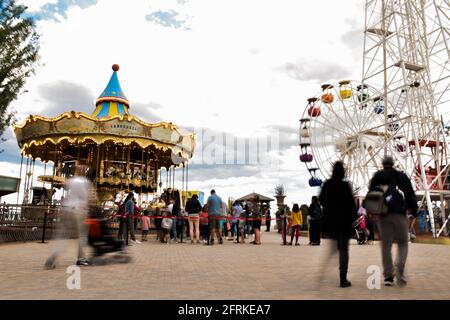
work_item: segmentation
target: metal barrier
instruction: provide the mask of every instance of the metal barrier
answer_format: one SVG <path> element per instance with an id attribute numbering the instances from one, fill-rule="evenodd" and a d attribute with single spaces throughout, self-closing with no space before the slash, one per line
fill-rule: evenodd
<path id="1" fill-rule="evenodd" d="M 0 204 L 0 243 L 13 242 L 39 241 L 43 243 L 52 239 L 64 213 L 64 208 L 60 205 L 22 205 Z M 117 215 L 117 209 L 102 208 L 102 216 L 108 219 L 108 226 L 112 233 L 119 231 L 120 218 Z M 67 239 L 78 237 L 77 230 L 73 229 L 68 229 L 65 225 L 62 237 Z M 151 217 L 150 228 L 151 232 L 156 230 L 154 217 L 160 215 L 159 210 L 149 212 Z M 138 223 L 140 219 L 136 219 L 136 234 L 140 229 L 140 224 Z"/>
<path id="2" fill-rule="evenodd" d="M 20 205 L 0 204 L 0 243 L 21 241 L 24 242 L 28 241 L 49 240 L 53 234 L 60 210 L 60 206 L 54 206 Z"/>

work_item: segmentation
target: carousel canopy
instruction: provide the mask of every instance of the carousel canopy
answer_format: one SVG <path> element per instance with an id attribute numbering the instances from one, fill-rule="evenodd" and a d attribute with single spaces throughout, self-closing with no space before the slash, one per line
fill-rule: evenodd
<path id="1" fill-rule="evenodd" d="M 163 166 L 178 165 L 192 157 L 195 147 L 195 133 L 183 134 L 176 125 L 169 122 L 148 123 L 135 116 L 129 115 L 128 111 L 129 103 L 122 91 L 117 77 L 118 65 L 113 65 L 113 74 L 106 88 L 96 102 L 97 108 L 93 115 L 74 111 L 66 112 L 56 117 L 50 118 L 31 114 L 22 124 L 14 124 L 13 127 L 22 155 L 45 161 L 54 161 L 57 151 L 66 145 L 79 146 L 90 144 L 100 145 L 105 143 L 124 146 L 137 146 L 143 149 L 151 149 L 159 152 L 165 160 L 161 160 Z"/>

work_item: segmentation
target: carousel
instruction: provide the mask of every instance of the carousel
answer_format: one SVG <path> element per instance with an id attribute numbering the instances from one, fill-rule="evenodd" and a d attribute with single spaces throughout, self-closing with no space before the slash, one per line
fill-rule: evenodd
<path id="1" fill-rule="evenodd" d="M 113 200 L 119 192 L 133 191 L 139 195 L 139 201 L 149 200 L 149 196 L 158 192 L 158 188 L 163 192 L 163 175 L 166 174 L 165 190 L 174 189 L 175 170 L 180 167 L 183 172 L 183 187 L 187 188 L 188 162 L 192 157 L 195 147 L 195 137 L 193 133 L 183 134 L 176 125 L 167 122 L 149 123 L 130 113 L 131 105 L 121 88 L 118 77 L 119 66 L 116 64 L 112 67 L 113 73 L 105 89 L 95 102 L 95 108 L 92 114 L 70 111 L 53 118 L 35 115 L 31 115 L 21 124 L 14 124 L 13 128 L 22 154 L 21 176 L 23 166 L 25 167 L 24 204 L 34 202 L 31 193 L 35 161 L 38 160 L 44 163 L 45 171 L 50 170 L 37 178 L 39 182 L 50 185 L 50 190 L 63 187 L 66 179 L 74 175 L 75 168 L 81 166 L 85 169 L 85 175 L 95 184 L 99 202 Z"/>

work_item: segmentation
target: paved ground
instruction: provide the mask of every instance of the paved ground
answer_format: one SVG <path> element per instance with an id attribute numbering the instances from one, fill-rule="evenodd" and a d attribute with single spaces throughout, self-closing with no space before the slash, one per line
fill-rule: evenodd
<path id="1" fill-rule="evenodd" d="M 344 289 L 338 288 L 338 274 L 336 261 L 331 261 L 327 270 L 321 274 L 321 266 L 328 252 L 330 243 L 326 241 L 319 247 L 306 246 L 307 239 L 303 237 L 301 246 L 280 246 L 280 238 L 276 232 L 263 233 L 263 246 L 227 242 L 223 245 L 210 246 L 185 244 L 164 245 L 156 242 L 153 237 L 146 243 L 130 247 L 129 252 L 134 258 L 133 263 L 83 267 L 81 273 L 81 290 L 67 290 L 66 285 L 66 269 L 73 261 L 74 249 L 66 251 L 55 270 L 43 270 L 43 262 L 48 252 L 50 244 L 29 243 L 7 244 L 0 246 L 0 299 L 210 299 L 450 299 L 450 245 L 411 244 L 407 268 L 408 286 L 404 288 L 395 287 L 376 290 L 367 289 L 367 267 L 380 264 L 379 244 L 359 246 L 352 242 L 349 277 L 354 287 Z"/>

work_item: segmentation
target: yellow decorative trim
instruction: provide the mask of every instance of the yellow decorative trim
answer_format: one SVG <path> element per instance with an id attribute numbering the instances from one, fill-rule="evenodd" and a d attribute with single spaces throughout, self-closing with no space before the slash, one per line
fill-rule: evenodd
<path id="1" fill-rule="evenodd" d="M 101 97 L 103 98 L 98 98 L 96 101 L 96 105 L 103 102 L 116 102 L 124 104 L 128 107 L 129 107 L 129 101 L 121 98 L 115 97 Z"/>
<path id="2" fill-rule="evenodd" d="M 171 122 L 165 122 L 163 121 L 155 123 L 149 123 L 144 121 L 139 118 L 132 115 L 117 115 L 109 117 L 103 118 L 97 118 L 82 112 L 76 112 L 72 111 L 70 112 L 66 112 L 58 116 L 53 118 L 49 118 L 37 115 L 31 115 L 24 120 L 21 124 L 12 124 L 14 130 L 17 128 L 24 128 L 27 124 L 32 122 L 43 121 L 49 123 L 53 123 L 65 118 L 69 119 L 71 118 L 75 118 L 79 119 L 84 118 L 96 122 L 106 122 L 110 121 L 114 119 L 118 119 L 121 121 L 125 120 L 130 122 L 134 121 L 142 125 L 147 127 L 152 128 L 160 127 L 169 128 L 176 131 L 180 135 L 184 136 L 181 132 L 178 127 Z M 191 133 L 191 135 L 196 135 Z"/>
<path id="3" fill-rule="evenodd" d="M 193 150 L 187 150 L 180 146 L 172 144 L 160 142 L 152 139 L 134 138 L 125 138 L 123 137 L 110 135 L 86 136 L 79 135 L 79 136 L 46 137 L 45 139 L 37 140 L 36 139 L 23 143 L 21 151 L 25 156 L 27 150 L 33 146 L 38 147 L 42 146 L 49 142 L 53 144 L 59 144 L 64 141 L 72 144 L 83 143 L 89 140 L 99 145 L 109 141 L 113 142 L 115 144 L 121 144 L 128 146 L 135 143 L 144 149 L 154 145 L 156 148 L 165 152 L 169 150 L 174 153 L 179 153 L 185 159 L 191 158 L 193 154 Z"/>

